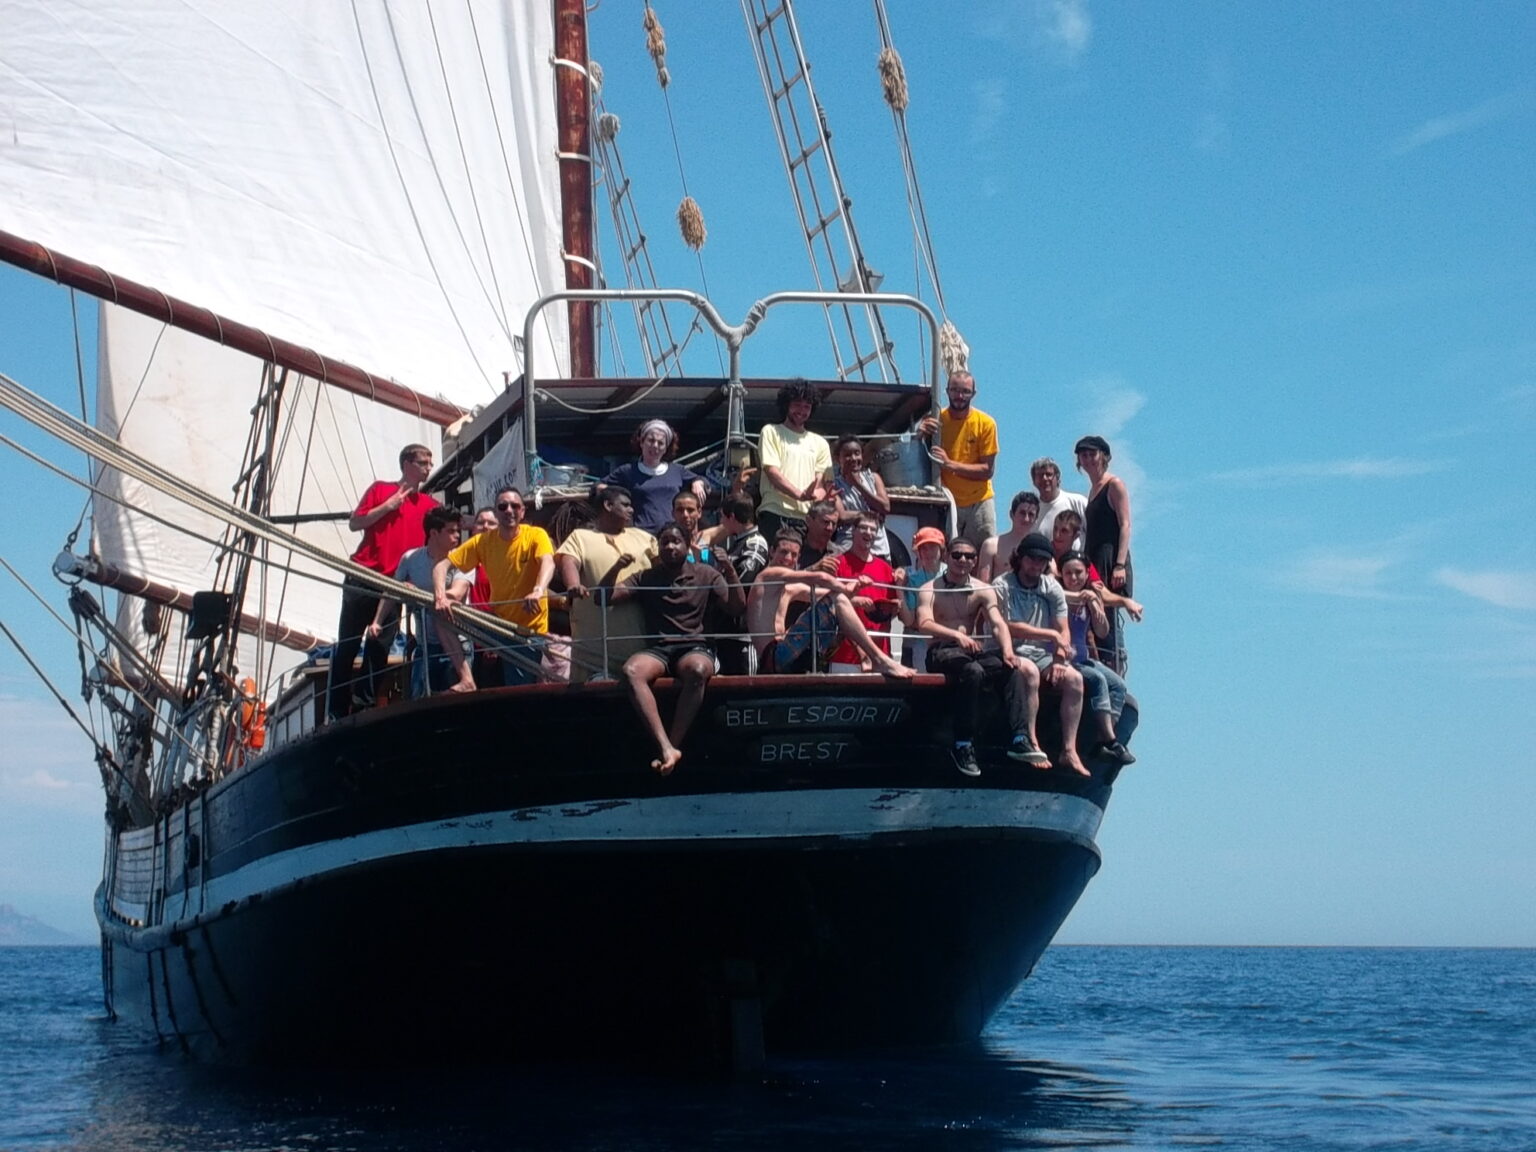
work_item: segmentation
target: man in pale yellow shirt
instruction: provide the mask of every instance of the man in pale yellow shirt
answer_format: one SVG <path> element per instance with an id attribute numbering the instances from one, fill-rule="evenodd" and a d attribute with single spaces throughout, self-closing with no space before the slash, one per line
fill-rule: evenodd
<path id="1" fill-rule="evenodd" d="M 941 482 L 954 498 L 957 511 L 956 536 L 964 536 L 979 548 L 988 538 L 997 535 L 992 480 L 999 449 L 996 420 L 971 405 L 976 389 L 974 377 L 964 370 L 951 374 L 947 385 L 948 407 L 942 410 L 938 418 L 926 417 L 919 423 L 919 431 L 932 442 L 937 434 L 939 443 L 930 450 L 941 466 Z"/>

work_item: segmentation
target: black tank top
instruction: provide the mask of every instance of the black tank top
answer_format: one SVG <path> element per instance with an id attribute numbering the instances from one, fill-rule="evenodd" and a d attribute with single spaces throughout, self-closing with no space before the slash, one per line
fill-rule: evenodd
<path id="1" fill-rule="evenodd" d="M 1119 518 L 1108 497 L 1107 483 L 1087 504 L 1084 515 L 1085 546 L 1089 558 L 1097 568 L 1102 579 L 1109 584 L 1119 546 L 1120 538 Z M 1127 582 L 1125 593 L 1130 594 L 1130 559 L 1128 554 L 1126 564 Z"/>

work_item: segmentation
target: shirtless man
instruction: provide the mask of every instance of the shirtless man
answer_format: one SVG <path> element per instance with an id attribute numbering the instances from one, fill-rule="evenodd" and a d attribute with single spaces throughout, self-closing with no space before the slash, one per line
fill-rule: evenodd
<path id="1" fill-rule="evenodd" d="M 950 542 L 946 572 L 918 590 L 917 629 L 933 639 L 927 657 L 927 670 L 944 675 L 952 691 L 953 759 L 959 773 L 972 777 L 981 775 L 974 747 L 974 736 L 979 723 L 982 689 L 987 684 L 1001 687 L 1013 738 L 1006 755 L 1011 759 L 1049 768 L 1049 760 L 1037 747 L 1028 728 L 1020 662 L 1014 652 L 1007 622 L 1001 613 L 993 589 L 972 576 L 978 555 L 976 545 L 962 535 Z M 981 635 L 981 628 L 989 626 L 996 647 L 987 647 Z"/>
<path id="2" fill-rule="evenodd" d="M 834 647 L 840 633 L 869 659 L 874 670 L 891 679 L 910 679 L 916 672 L 899 664 L 875 642 L 856 613 L 844 584 L 857 587 L 858 581 L 842 581 L 820 567 L 801 568 L 804 558 L 799 533 L 786 529 L 778 533 L 770 563 L 752 587 L 747 610 L 747 623 L 750 636 L 759 653 L 758 666 L 761 673 L 810 671 L 812 651 L 827 653 Z M 819 595 L 813 604 L 792 626 L 785 626 L 788 603 L 798 595 L 809 595 L 813 589 Z"/>
<path id="3" fill-rule="evenodd" d="M 1009 521 L 1011 526 L 1003 535 L 990 537 L 982 543 L 975 576 L 984 582 L 989 582 L 1008 570 L 1008 560 L 1013 550 L 1025 536 L 1034 531 L 1041 503 L 1033 492 L 1021 491 L 1014 496 L 1010 504 Z"/>

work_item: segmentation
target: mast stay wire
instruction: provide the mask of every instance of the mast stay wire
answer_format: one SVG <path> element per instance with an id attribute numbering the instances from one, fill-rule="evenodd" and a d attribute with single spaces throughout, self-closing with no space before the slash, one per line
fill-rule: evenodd
<path id="1" fill-rule="evenodd" d="M 903 170 L 908 210 L 913 229 L 914 245 L 927 273 L 943 323 L 940 332 L 940 342 L 946 368 L 952 372 L 965 368 L 969 350 L 948 314 L 923 197 L 905 117 L 909 97 L 904 66 L 895 45 L 884 0 L 873 0 L 881 43 L 878 65 L 886 102 L 891 110 Z"/>
<path id="2" fill-rule="evenodd" d="M 106 465 L 141 481 L 214 518 L 248 530 L 253 535 L 279 545 L 338 574 L 351 577 L 364 586 L 405 603 L 436 608 L 432 595 L 328 552 L 256 515 L 207 493 L 112 440 L 0 373 L 0 404 L 66 444 L 89 452 Z M 507 640 L 525 640 L 530 634 L 507 621 L 488 618 L 474 621 L 476 627 Z M 467 618 L 455 612 L 453 617 L 463 631 Z M 295 568 L 297 575 L 312 575 Z"/>
<path id="3" fill-rule="evenodd" d="M 539 279 L 524 204 L 512 173 L 512 167 L 507 153 L 505 136 L 502 130 L 483 49 L 474 15 L 474 4 L 466 0 L 465 6 L 480 68 L 487 101 L 518 226 L 523 241 L 522 248 L 532 282 L 537 284 Z M 557 346 L 553 319 L 547 314 L 540 318 L 551 347 Z M 514 337 L 511 345 L 516 349 L 516 341 Z"/>
<path id="4" fill-rule="evenodd" d="M 670 73 L 664 63 L 666 47 L 661 26 L 649 1 L 645 0 L 645 25 L 648 31 L 654 30 L 653 42 L 657 47 L 648 49 L 655 62 L 681 185 L 686 204 L 691 198 L 673 109 L 670 99 Z M 712 296 L 700 248 L 693 248 L 704 296 Z M 715 350 L 720 373 L 724 375 L 726 371 L 725 363 L 717 340 Z M 681 366 L 681 348 L 677 362 Z"/>
<path id="5" fill-rule="evenodd" d="M 90 422 L 86 392 L 80 325 L 77 306 L 77 289 L 70 287 L 69 294 L 78 389 L 81 408 L 81 422 Z M 72 547 L 83 526 L 91 506 L 89 497 L 83 501 L 75 526 L 68 535 L 66 547 Z M 92 470 L 94 462 L 87 454 L 86 459 L 87 476 Z"/>
<path id="6" fill-rule="evenodd" d="M 0 620 L 0 627 L 44 684 L 80 727 L 100 755 L 104 755 L 121 781 L 147 803 L 149 799 L 123 774 L 114 757 L 92 727 L 84 724 L 16 637 Z M 186 735 L 160 714 L 155 702 L 131 683 L 121 682 L 113 686 L 127 692 L 145 708 L 154 729 L 161 729 L 160 738 L 169 741 L 173 738 L 180 741 L 190 751 L 196 752 Z M 81 648 L 87 647 L 85 636 L 65 621 L 43 596 L 1 556 L 0 563 L 13 578 L 40 603 Z M 103 715 L 95 720 L 102 732 L 107 730 L 107 719 L 103 708 Z"/>
<path id="7" fill-rule="evenodd" d="M 407 184 L 403 167 L 396 151 L 393 138 L 385 123 L 383 101 L 374 72 L 374 63 L 369 54 L 359 7 L 359 0 L 352 0 L 351 9 L 359 54 L 362 60 L 385 144 L 396 174 L 396 178 L 405 201 L 424 257 L 466 349 L 477 366 L 480 366 L 474 343 L 458 311 L 454 306 L 431 246 L 427 242 L 423 223 Z M 389 23 L 390 32 L 395 48 L 397 63 L 404 63 L 398 36 L 386 5 L 384 11 Z M 415 92 L 406 85 L 413 111 L 415 107 Z M 482 365 L 482 375 L 494 392 L 494 380 L 485 373 Z M 417 123 L 421 123 L 420 112 L 416 111 Z"/>
<path id="8" fill-rule="evenodd" d="M 261 557 L 255 552 L 226 546 L 222 540 L 193 530 L 169 516 L 157 514 L 131 505 L 124 499 L 86 481 L 19 444 L 1 433 L 0 443 L 63 479 L 85 488 L 92 496 L 118 503 L 140 515 L 217 550 L 223 549 L 260 563 Z M 341 581 L 294 566 L 287 566 L 273 562 L 271 566 L 337 589 L 341 588 Z"/>

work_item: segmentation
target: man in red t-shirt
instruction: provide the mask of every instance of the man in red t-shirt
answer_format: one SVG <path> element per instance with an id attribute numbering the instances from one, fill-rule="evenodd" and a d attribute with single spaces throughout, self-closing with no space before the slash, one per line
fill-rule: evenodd
<path id="1" fill-rule="evenodd" d="M 424 517 L 439 501 L 419 491 L 433 470 L 433 451 L 424 445 L 410 444 L 400 451 L 401 478 L 397 481 L 375 481 L 362 496 L 347 523 L 350 530 L 363 532 L 363 540 L 351 558 L 355 563 L 392 578 L 405 551 L 425 545 Z M 364 637 L 379 607 L 380 594 L 349 577 L 344 581 L 337 637 L 331 660 L 327 706 L 332 719 L 341 719 L 357 708 L 371 707 L 375 703 L 377 678 L 384 668 L 399 625 L 399 604 L 386 614 L 377 637 Z M 354 674 L 354 663 L 360 646 L 363 650 L 363 670 Z"/>
<path id="2" fill-rule="evenodd" d="M 880 520 L 872 514 L 864 513 L 856 519 L 849 550 L 837 557 L 836 577 L 842 582 L 856 613 L 881 651 L 889 653 L 889 638 L 878 634 L 887 629 L 897 610 L 894 573 L 888 561 L 871 553 L 880 531 Z M 861 655 L 853 643 L 842 635 L 828 658 L 829 672 L 861 672 Z"/>

